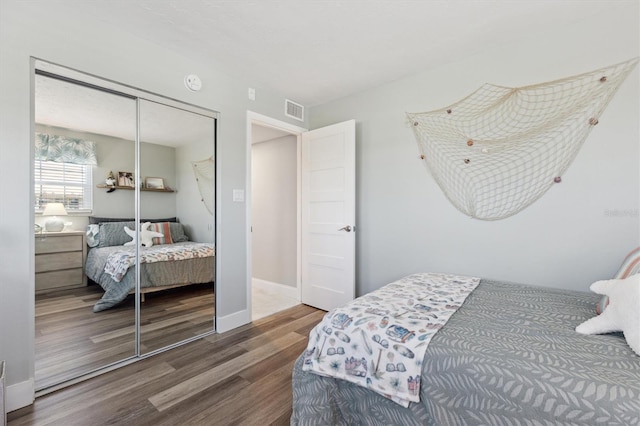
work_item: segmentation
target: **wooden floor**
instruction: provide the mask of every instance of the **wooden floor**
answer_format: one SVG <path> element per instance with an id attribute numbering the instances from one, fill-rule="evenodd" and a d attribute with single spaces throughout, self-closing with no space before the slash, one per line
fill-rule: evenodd
<path id="1" fill-rule="evenodd" d="M 37 399 L 34 405 L 9 413 L 9 426 L 58 424 L 65 425 L 227 425 L 232 424 L 255 425 L 289 425 L 292 401 L 291 376 L 293 363 L 306 347 L 309 330 L 320 321 L 325 312 L 305 305 L 299 305 L 226 333 L 213 335 L 130 365 Z"/>
<path id="2" fill-rule="evenodd" d="M 120 304 L 113 308 L 96 313 L 91 310 L 93 306 L 105 293 L 98 285 L 37 294 L 35 308 L 35 344 L 36 362 L 35 377 L 37 389 L 41 389 L 135 355 L 135 315 L 134 298 L 131 294 Z M 147 294 L 141 308 L 141 353 L 146 353 L 213 330 L 214 306 L 213 283 L 189 286 Z"/>

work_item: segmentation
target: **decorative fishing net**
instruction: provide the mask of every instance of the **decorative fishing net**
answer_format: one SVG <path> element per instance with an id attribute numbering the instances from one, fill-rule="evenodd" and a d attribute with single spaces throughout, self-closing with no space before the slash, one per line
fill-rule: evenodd
<path id="1" fill-rule="evenodd" d="M 486 84 L 464 99 L 448 107 L 430 112 L 407 114 L 416 137 L 421 155 L 435 180 L 455 207 L 471 217 L 486 220 L 499 220 L 515 214 L 527 207 L 539 198 L 555 183 L 559 183 L 563 174 L 572 162 L 592 128 L 597 124 L 601 114 L 621 84 L 638 62 L 637 58 L 629 61 L 569 78 L 518 88 L 512 88 Z"/>
<path id="2" fill-rule="evenodd" d="M 215 175 L 215 166 L 213 157 L 203 160 L 191 162 L 193 170 L 198 186 L 202 201 L 210 214 L 214 214 Z"/>

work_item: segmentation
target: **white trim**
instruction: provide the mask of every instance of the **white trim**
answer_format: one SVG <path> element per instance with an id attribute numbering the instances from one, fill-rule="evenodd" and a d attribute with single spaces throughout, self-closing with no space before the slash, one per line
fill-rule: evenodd
<path id="1" fill-rule="evenodd" d="M 29 380 L 11 385 L 6 387 L 6 411 L 9 412 L 31 405 L 34 401 L 35 390 L 34 383 L 34 379 L 29 379 Z"/>
<path id="2" fill-rule="evenodd" d="M 216 333 L 223 333 L 231 330 L 251 322 L 251 311 L 246 309 L 222 317 L 220 316 L 217 317 L 216 328 Z"/>
<path id="3" fill-rule="evenodd" d="M 269 291 L 277 294 L 281 296 L 293 299 L 299 302 L 299 292 L 297 288 L 292 286 L 260 279 L 256 278 L 252 278 L 253 284 L 261 285 Z"/>
<path id="4" fill-rule="evenodd" d="M 247 123 L 246 132 L 247 136 L 246 145 L 246 196 L 245 200 L 246 236 L 246 296 L 247 310 L 251 319 L 252 303 L 251 293 L 252 275 L 252 241 L 251 228 L 252 218 L 251 213 L 252 205 L 251 201 L 252 193 L 251 179 L 252 165 L 251 149 L 252 141 L 252 125 L 255 124 L 273 128 L 292 133 L 296 136 L 297 153 L 297 228 L 296 284 L 297 294 L 296 299 L 301 301 L 301 240 L 300 236 L 301 230 L 301 205 L 300 201 L 301 181 L 301 151 L 302 133 L 307 132 L 307 129 L 278 120 L 252 111 L 247 110 Z"/>
<path id="5" fill-rule="evenodd" d="M 214 260 L 215 264 L 214 279 L 214 319 L 213 330 L 218 332 L 218 317 L 220 310 L 220 294 L 221 290 L 220 279 L 222 275 L 223 268 L 222 255 L 224 253 L 221 227 L 222 221 L 222 174 L 220 164 L 218 160 L 220 143 L 218 141 L 218 133 L 220 117 L 215 121 L 214 132 L 215 141 L 214 154 L 215 182 L 215 206 L 214 231 L 215 251 Z"/>
<path id="6" fill-rule="evenodd" d="M 250 131 L 251 124 L 256 124 L 274 128 L 285 131 L 297 134 L 298 133 L 303 133 L 308 131 L 308 129 L 304 128 L 285 122 L 248 110 L 247 113 L 248 123 L 248 127 Z M 251 146 L 251 138 L 248 138 L 248 145 Z M 250 136 L 251 132 L 249 131 L 247 136 Z"/>
<path id="7" fill-rule="evenodd" d="M 302 301 L 302 240 L 301 236 L 302 230 L 302 196 L 301 198 L 302 190 L 302 133 L 297 133 L 297 151 L 296 155 L 297 161 L 297 199 L 296 206 L 297 210 L 296 214 L 297 220 L 296 228 L 297 238 L 296 263 L 296 286 L 297 290 L 296 301 Z"/>

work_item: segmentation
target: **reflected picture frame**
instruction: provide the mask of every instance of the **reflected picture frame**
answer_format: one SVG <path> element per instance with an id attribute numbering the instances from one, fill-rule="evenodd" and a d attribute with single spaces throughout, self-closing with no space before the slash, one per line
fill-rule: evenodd
<path id="1" fill-rule="evenodd" d="M 155 177 L 147 177 L 145 180 L 145 188 L 148 189 L 165 189 L 164 180 L 163 178 Z"/>
<path id="2" fill-rule="evenodd" d="M 135 181 L 134 176 L 132 172 L 118 171 L 117 184 L 118 186 L 131 187 L 135 187 Z"/>

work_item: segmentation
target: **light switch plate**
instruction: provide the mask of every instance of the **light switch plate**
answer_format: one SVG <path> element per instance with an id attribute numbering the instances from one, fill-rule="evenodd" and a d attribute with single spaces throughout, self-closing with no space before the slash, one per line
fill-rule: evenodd
<path id="1" fill-rule="evenodd" d="M 254 101 L 256 96 L 256 93 L 254 88 L 248 88 L 248 99 Z"/>
<path id="2" fill-rule="evenodd" d="M 233 202 L 244 202 L 245 195 L 243 189 L 234 189 L 233 192 Z"/>

